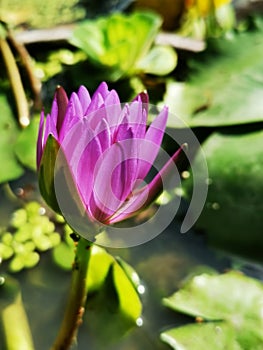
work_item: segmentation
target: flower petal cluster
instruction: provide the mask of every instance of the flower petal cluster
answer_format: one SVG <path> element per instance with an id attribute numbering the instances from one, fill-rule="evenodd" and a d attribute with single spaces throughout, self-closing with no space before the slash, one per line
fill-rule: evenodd
<path id="1" fill-rule="evenodd" d="M 69 98 L 62 87 L 57 88 L 50 113 L 45 117 L 44 112 L 41 113 L 37 146 L 37 165 L 39 176 L 40 190 L 47 203 L 56 211 L 61 211 L 56 196 L 56 189 L 54 185 L 59 154 L 62 152 L 70 179 L 73 188 L 72 197 L 76 196 L 90 222 L 97 222 L 108 225 L 124 220 L 134 215 L 151 204 L 162 189 L 162 180 L 170 172 L 182 149 L 178 150 L 148 184 L 144 181 L 150 170 L 158 154 L 163 138 L 168 116 L 168 107 L 164 108 L 147 128 L 147 123 L 149 100 L 146 92 L 140 93 L 131 103 L 122 105 L 116 90 L 109 90 L 107 85 L 104 81 L 99 86 L 92 97 L 84 86 L 80 87 L 77 93 L 73 92 Z"/>

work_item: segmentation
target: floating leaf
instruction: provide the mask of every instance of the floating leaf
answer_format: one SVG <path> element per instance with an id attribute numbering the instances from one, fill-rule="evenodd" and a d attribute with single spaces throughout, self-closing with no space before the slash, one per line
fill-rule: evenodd
<path id="1" fill-rule="evenodd" d="M 263 286 L 262 282 L 243 275 L 236 271 L 231 271 L 221 275 L 213 275 L 203 274 L 195 276 L 189 281 L 177 292 L 170 297 L 163 300 L 164 304 L 172 309 L 189 315 L 201 320 L 212 321 L 214 322 L 189 325 L 172 329 L 162 333 L 161 338 L 175 349 L 180 350 L 199 350 L 204 349 L 204 344 L 208 344 L 212 348 L 218 350 L 231 349 L 255 349 L 260 350 L 263 343 L 263 336 L 262 332 L 263 322 L 263 316 L 261 311 L 263 303 Z"/>
<path id="2" fill-rule="evenodd" d="M 167 46 L 154 46 L 149 52 L 149 53 L 142 58 L 137 64 L 137 69 L 143 72 L 161 76 L 166 75 L 173 71 L 176 66 L 177 62 L 177 56 L 175 52 L 171 47 Z"/>
<path id="3" fill-rule="evenodd" d="M 175 82 L 170 80 L 167 85 L 167 89 L 164 103 L 169 106 L 175 117 L 178 116 L 186 122 L 190 127 L 201 126 L 220 126 L 249 123 L 263 121 L 263 72 L 262 47 L 262 40 L 263 30 L 260 29 L 249 32 L 241 33 L 234 35 L 230 38 L 226 39 L 216 39 L 210 42 L 210 48 L 205 52 L 200 54 L 199 58 L 193 59 L 189 62 L 190 70 L 189 77 L 187 82 Z M 171 116 L 168 120 L 169 125 L 173 127 L 181 127 L 176 119 Z"/>
<path id="4" fill-rule="evenodd" d="M 208 181 L 209 185 L 208 194 L 205 207 L 202 212 L 196 224 L 198 228 L 204 230 L 208 237 L 209 243 L 221 248 L 256 259 L 262 260 L 263 240 L 263 222 L 260 213 L 263 213 L 263 204 L 262 200 L 263 192 L 263 184 L 262 180 L 263 166 L 263 150 L 262 145 L 263 135 L 263 131 L 259 131 L 242 135 L 221 134 L 215 133 L 211 135 L 203 145 L 203 151 L 206 157 L 209 174 L 209 179 L 202 179 L 195 183 L 195 187 L 203 184 L 199 181 Z M 192 185 L 192 179 L 191 178 L 184 182 L 184 187 L 187 193 L 191 193 Z M 198 154 L 195 160 L 196 172 L 202 165 L 201 154 Z"/>
<path id="5" fill-rule="evenodd" d="M 215 322 L 211 323 L 202 323 L 192 324 L 176 328 L 171 329 L 162 333 L 161 338 L 164 342 L 171 346 L 173 349 L 180 350 L 201 350 L 206 349 L 209 343 L 209 349 L 218 350 L 242 350 L 242 348 L 237 342 L 235 338 L 235 332 L 233 327 L 227 323 L 223 322 Z"/>
<path id="6" fill-rule="evenodd" d="M 19 132 L 16 124 L 10 107 L 7 98 L 4 94 L 0 94 L 0 108 L 1 112 L 0 125 L 0 164 L 5 165 L 1 167 L 0 178 L 0 183 L 15 179 L 19 177 L 23 174 L 24 170 L 18 162 L 15 156 L 14 151 L 14 146 Z"/>
<path id="7" fill-rule="evenodd" d="M 66 242 L 62 242 L 52 250 L 52 254 L 54 261 L 57 265 L 63 269 L 68 270 L 70 270 L 72 267 L 72 262 L 73 264 L 75 254 L 74 253 L 74 248 L 73 243 L 72 241 L 72 246 L 68 245 Z"/>
<path id="8" fill-rule="evenodd" d="M 32 170 L 36 170 L 36 150 L 37 138 L 39 123 L 39 118 L 33 118 L 30 123 L 20 134 L 14 147 L 15 153 L 21 163 L 25 166 Z"/>

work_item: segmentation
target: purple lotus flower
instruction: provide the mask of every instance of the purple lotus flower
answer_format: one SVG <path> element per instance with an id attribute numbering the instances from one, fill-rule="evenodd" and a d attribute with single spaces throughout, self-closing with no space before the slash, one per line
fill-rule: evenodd
<path id="1" fill-rule="evenodd" d="M 158 154 L 163 137 L 168 115 L 168 110 L 165 106 L 147 129 L 148 103 L 148 96 L 146 92 L 141 93 L 129 104 L 121 105 L 117 92 L 113 90 L 109 91 L 106 83 L 102 82 L 91 98 L 86 88 L 82 85 L 77 92 L 72 94 L 69 100 L 63 88 L 58 86 L 52 105 L 51 113 L 47 115 L 45 123 L 44 111 L 41 115 L 37 147 L 37 166 L 39 174 L 39 181 L 41 193 L 48 204 L 56 211 L 64 213 L 57 201 L 54 180 L 58 167 L 56 163 L 59 154 L 63 154 L 64 164 L 67 168 L 67 177 L 71 178 L 67 182 L 72 198 L 77 196 L 77 201 L 90 222 L 99 222 L 103 224 L 112 224 L 128 218 L 150 205 L 162 190 L 162 181 L 168 174 L 183 149 L 178 150 L 152 180 L 148 185 L 144 181 Z"/>

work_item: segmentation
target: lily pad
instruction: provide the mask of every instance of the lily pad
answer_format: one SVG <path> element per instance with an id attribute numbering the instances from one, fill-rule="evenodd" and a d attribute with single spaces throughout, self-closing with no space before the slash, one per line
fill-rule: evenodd
<path id="1" fill-rule="evenodd" d="M 161 334 L 161 339 L 166 343 L 170 345 L 173 349 L 180 350 L 201 350 L 206 349 L 209 343 L 209 349 L 218 350 L 242 350 L 242 348 L 237 342 L 235 338 L 235 333 L 234 329 L 230 324 L 223 322 L 215 322 L 211 323 L 200 323 L 192 324 L 176 328 L 171 329 Z"/>
<path id="2" fill-rule="evenodd" d="M 162 76 L 170 73 L 176 67 L 177 61 L 177 56 L 174 50 L 169 46 L 163 46 L 159 45 L 153 47 L 146 56 L 142 58 L 142 60 L 137 63 L 137 69 L 145 73 L 153 74 Z"/>
<path id="3" fill-rule="evenodd" d="M 164 304 L 174 310 L 187 314 L 196 318 L 200 323 L 192 324 L 169 330 L 162 333 L 161 339 L 169 344 L 173 348 L 179 350 L 198 350 L 206 348 L 207 344 L 213 349 L 219 350 L 232 349 L 240 350 L 251 349 L 261 350 L 263 342 L 263 335 L 262 331 L 263 323 L 263 316 L 261 310 L 263 302 L 263 286 L 262 282 L 246 276 L 237 271 L 231 271 L 227 273 L 219 275 L 213 275 L 203 274 L 195 276 L 189 281 L 178 291 L 168 298 L 163 299 Z"/>
<path id="4" fill-rule="evenodd" d="M 238 33 L 226 39 L 217 39 L 211 40 L 208 44 L 208 49 L 195 58 L 192 58 L 188 63 L 190 70 L 188 75 L 189 77 L 186 82 L 175 82 L 172 80 L 168 81 L 164 103 L 170 106 L 170 110 L 186 122 L 190 127 L 201 126 L 221 126 L 239 124 L 251 123 L 263 121 L 263 72 L 262 45 L 263 29 L 259 26 L 258 30 L 248 32 Z M 177 120 L 171 116 L 168 121 L 169 125 L 173 127 L 180 127 Z"/>
<path id="5" fill-rule="evenodd" d="M 35 118 L 30 122 L 29 126 L 24 129 L 20 134 L 14 147 L 15 153 L 20 162 L 25 166 L 32 170 L 36 170 L 36 148 L 38 131 L 39 123 L 39 118 Z"/>
<path id="6" fill-rule="evenodd" d="M 14 153 L 14 147 L 19 131 L 14 119 L 12 112 L 7 99 L 6 95 L 2 94 L 0 96 L 0 108 L 1 112 L 0 125 L 0 164 L 2 164 L 0 175 L 0 183 L 15 179 L 21 176 L 24 171 L 22 167 L 17 160 Z"/>
<path id="7" fill-rule="evenodd" d="M 209 175 L 209 179 L 198 180 L 197 186 L 203 183 L 199 181 L 207 181 L 209 185 L 206 204 L 196 224 L 197 228 L 205 232 L 208 238 L 209 243 L 222 249 L 234 252 L 250 258 L 262 260 L 263 240 L 263 223 L 261 215 L 263 211 L 263 204 L 262 200 L 263 192 L 263 184 L 262 180 L 263 166 L 263 150 L 262 145 L 263 135 L 263 131 L 249 133 L 244 135 L 215 133 L 211 135 L 203 145 L 203 151 L 206 157 Z M 192 186 L 192 176 L 183 185 L 188 197 L 191 192 Z M 201 152 L 194 160 L 197 173 L 201 160 Z"/>

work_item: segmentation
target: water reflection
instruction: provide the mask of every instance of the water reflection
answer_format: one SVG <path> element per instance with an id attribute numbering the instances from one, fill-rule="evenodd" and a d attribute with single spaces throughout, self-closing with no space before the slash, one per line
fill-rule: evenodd
<path id="1" fill-rule="evenodd" d="M 99 316 L 90 298 L 83 323 L 79 331 L 78 343 L 72 348 L 80 350 L 143 350 L 147 349 L 156 350 L 170 349 L 158 339 L 160 332 L 172 326 L 184 324 L 189 318 L 171 311 L 162 305 L 162 298 L 169 295 L 179 288 L 183 279 L 198 266 L 203 265 L 222 271 L 230 266 L 230 260 L 223 254 L 207 248 L 203 236 L 199 236 L 192 231 L 186 234 L 180 234 L 180 216 L 186 209 L 182 207 L 178 215 L 163 233 L 153 240 L 142 245 L 127 249 L 109 249 L 110 253 L 121 257 L 134 267 L 142 279 L 142 283 L 138 287 L 138 292 L 141 296 L 143 304 L 143 316 L 137 320 L 137 325 L 119 339 L 119 331 L 123 331 L 122 326 L 116 315 L 111 316 L 107 310 L 104 321 L 98 323 L 98 317 L 104 317 L 102 313 Z M 42 255 L 40 263 L 36 268 L 27 271 L 23 271 L 15 276 L 21 284 L 23 298 L 33 335 L 36 350 L 45 350 L 49 348 L 55 337 L 62 317 L 70 280 L 70 273 L 61 270 L 52 261 L 50 251 Z M 7 203 L 7 199 L 0 209 L 1 216 L 6 216 L 14 204 Z M 17 185 L 23 188 L 23 183 Z"/>

